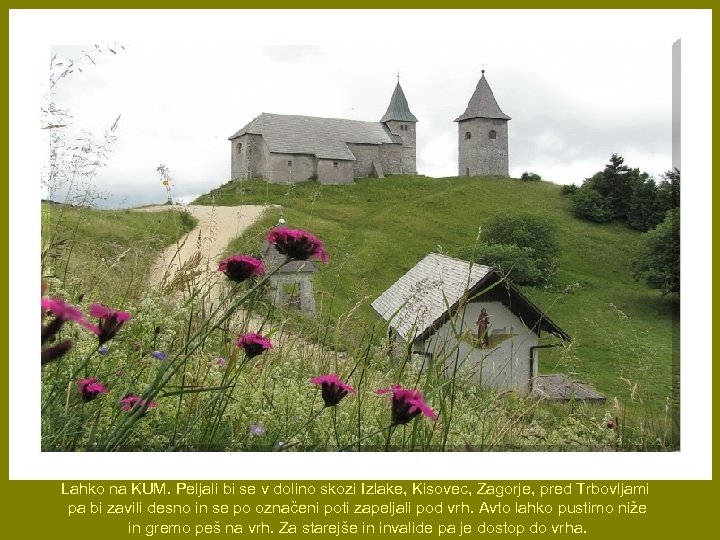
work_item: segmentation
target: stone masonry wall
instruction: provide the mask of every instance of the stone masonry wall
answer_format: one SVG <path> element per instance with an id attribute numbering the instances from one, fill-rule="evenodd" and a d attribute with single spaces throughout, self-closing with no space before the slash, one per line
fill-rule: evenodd
<path id="1" fill-rule="evenodd" d="M 416 159 L 416 122 L 411 122 L 391 120 L 385 123 L 392 133 L 398 136 L 402 139 L 403 143 L 401 154 L 400 169 L 392 174 L 417 174 Z M 407 129 L 402 129 L 404 125 Z"/>
<path id="2" fill-rule="evenodd" d="M 475 118 L 459 122 L 459 167 L 458 172 L 459 176 L 509 176 L 508 141 L 508 121 L 499 119 Z M 489 134 L 492 129 L 496 132 L 496 139 L 489 138 Z M 470 132 L 470 139 L 465 135 Z"/>

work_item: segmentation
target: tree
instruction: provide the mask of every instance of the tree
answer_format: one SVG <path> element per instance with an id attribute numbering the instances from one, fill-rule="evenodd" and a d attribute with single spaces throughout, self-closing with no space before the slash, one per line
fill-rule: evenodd
<path id="1" fill-rule="evenodd" d="M 680 211 L 678 207 L 668 211 L 664 220 L 654 229 L 642 235 L 638 254 L 633 262 L 636 280 L 643 280 L 652 288 L 661 290 L 663 294 L 680 292 Z"/>
<path id="2" fill-rule="evenodd" d="M 600 223 L 611 221 L 613 218 L 613 212 L 608 206 L 604 197 L 594 188 L 589 184 L 584 184 L 572 194 L 571 204 L 572 212 L 576 217 L 590 221 Z"/>
<path id="3" fill-rule="evenodd" d="M 505 244 L 483 244 L 477 246 L 464 248 L 459 251 L 458 257 L 464 259 L 472 259 L 476 263 L 493 267 L 510 280 L 517 284 L 524 285 L 540 285 L 545 281 L 543 273 L 538 266 L 538 262 L 532 249 Z"/>
<path id="4" fill-rule="evenodd" d="M 556 227 L 547 220 L 535 215 L 525 213 L 500 215 L 489 222 L 482 230 L 481 239 L 486 243 L 513 246 L 530 250 L 531 255 L 541 273 L 543 278 L 548 279 L 555 267 L 555 261 L 560 252 L 560 247 L 556 237 Z"/>

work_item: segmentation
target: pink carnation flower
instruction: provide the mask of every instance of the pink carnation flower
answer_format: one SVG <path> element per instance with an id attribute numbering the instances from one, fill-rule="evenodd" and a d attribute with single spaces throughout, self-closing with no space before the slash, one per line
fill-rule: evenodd
<path id="1" fill-rule="evenodd" d="M 241 282 L 255 276 L 261 275 L 265 273 L 263 262 L 261 260 L 245 255 L 234 255 L 225 259 L 220 262 L 217 271 L 222 272 L 231 280 L 235 282 Z"/>
<path id="2" fill-rule="evenodd" d="M 283 254 L 294 260 L 307 260 L 311 258 L 315 258 L 323 262 L 328 262 L 329 258 L 321 240 L 316 237 L 307 231 L 282 227 L 277 227 L 269 232 L 267 238 L 268 242 L 274 245 L 279 253 Z"/>
<path id="3" fill-rule="evenodd" d="M 75 381 L 81 394 L 83 401 L 88 402 L 96 398 L 100 394 L 106 394 L 110 391 L 104 385 L 95 378 L 88 378 Z"/>
<path id="4" fill-rule="evenodd" d="M 50 311 L 56 318 L 59 323 L 67 321 L 71 321 L 76 322 L 96 334 L 100 334 L 100 329 L 85 319 L 80 309 L 66 303 L 63 299 L 42 297 L 41 300 L 41 306 L 43 313 Z M 52 324 L 51 322 L 48 329 Z"/>
<path id="5" fill-rule="evenodd" d="M 101 345 L 113 338 L 125 322 L 131 320 L 131 314 L 126 311 L 115 311 L 101 304 L 93 304 L 88 307 L 90 315 L 99 319 L 99 344 Z"/>
<path id="6" fill-rule="evenodd" d="M 136 406 L 140 407 L 144 407 L 147 401 L 142 399 L 138 396 L 133 394 L 127 394 L 119 402 L 123 411 L 131 411 Z M 152 401 L 147 404 L 147 408 L 153 408 L 157 407 L 157 401 Z"/>
<path id="7" fill-rule="evenodd" d="M 431 419 L 436 420 L 438 415 L 427 405 L 421 392 L 417 390 L 405 389 L 398 385 L 394 385 L 390 388 L 377 390 L 376 393 L 381 395 L 383 394 L 392 393 L 391 417 L 392 425 L 398 425 L 407 423 L 421 413 Z"/>
<path id="8" fill-rule="evenodd" d="M 236 344 L 240 348 L 244 349 L 246 356 L 250 358 L 260 355 L 265 351 L 272 348 L 272 344 L 270 341 L 260 334 L 254 333 L 248 333 L 241 335 Z"/>
<path id="9" fill-rule="evenodd" d="M 336 406 L 348 393 L 355 395 L 357 390 L 345 383 L 334 374 L 328 374 L 323 376 L 312 378 L 310 382 L 321 385 L 322 389 L 322 396 L 326 407 Z"/>

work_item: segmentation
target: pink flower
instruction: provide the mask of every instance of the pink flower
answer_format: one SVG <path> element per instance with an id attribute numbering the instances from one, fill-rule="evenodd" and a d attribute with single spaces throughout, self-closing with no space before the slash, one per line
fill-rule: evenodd
<path id="1" fill-rule="evenodd" d="M 263 262 L 261 260 L 245 255 L 234 255 L 225 259 L 220 262 L 217 271 L 222 272 L 231 280 L 235 282 L 241 282 L 255 276 L 261 275 L 265 273 Z"/>
<path id="2" fill-rule="evenodd" d="M 63 299 L 42 297 L 41 300 L 41 306 L 43 313 L 49 311 L 57 318 L 47 326 L 48 331 L 53 333 L 49 336 L 45 335 L 45 330 L 43 330 L 43 343 L 55 334 L 60 328 L 64 322 L 69 321 L 76 322 L 96 334 L 100 334 L 100 329 L 85 319 L 80 309 L 66 303 Z M 53 329 L 53 323 L 58 327 Z"/>
<path id="3" fill-rule="evenodd" d="M 267 239 L 269 243 L 274 245 L 279 253 L 283 254 L 294 260 L 307 260 L 312 257 L 324 262 L 328 262 L 329 258 L 322 242 L 312 234 L 306 231 L 297 229 L 291 229 L 284 227 L 277 227 L 268 233 Z"/>
<path id="4" fill-rule="evenodd" d="M 309 381 L 315 384 L 320 384 L 322 387 L 322 396 L 326 407 L 336 406 L 348 393 L 356 394 L 356 390 L 352 387 L 341 380 L 335 374 L 328 374 L 323 376 L 313 378 Z"/>
<path id="5" fill-rule="evenodd" d="M 125 322 L 131 320 L 131 313 L 124 311 L 115 311 L 101 304 L 93 304 L 89 306 L 89 312 L 91 316 L 96 317 L 100 319 L 99 326 L 99 344 L 101 345 L 113 338 Z"/>
<path id="6" fill-rule="evenodd" d="M 142 399 L 138 396 L 133 394 L 126 394 L 119 402 L 123 411 L 130 411 L 136 407 L 144 407 L 148 401 Z M 157 401 L 151 401 L 147 406 L 147 408 L 153 408 L 157 407 Z"/>
<path id="7" fill-rule="evenodd" d="M 271 342 L 262 335 L 255 333 L 248 333 L 240 336 L 239 340 L 235 343 L 238 347 L 243 349 L 248 358 L 252 358 L 261 354 L 272 347 Z"/>
<path id="8" fill-rule="evenodd" d="M 380 389 L 375 392 L 380 395 L 392 392 L 391 420 L 393 425 L 399 425 L 407 423 L 421 413 L 434 421 L 437 417 L 436 413 L 427 405 L 421 392 L 417 390 L 405 389 L 398 385 L 394 385 L 388 389 Z"/>
<path id="9" fill-rule="evenodd" d="M 81 379 L 76 382 L 84 402 L 88 402 L 96 398 L 100 394 L 107 394 L 109 391 L 104 385 L 95 378 L 89 378 L 87 379 Z"/>

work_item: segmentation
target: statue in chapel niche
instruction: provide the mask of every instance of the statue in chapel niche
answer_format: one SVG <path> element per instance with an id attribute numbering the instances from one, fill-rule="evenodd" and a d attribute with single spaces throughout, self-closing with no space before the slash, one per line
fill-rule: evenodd
<path id="1" fill-rule="evenodd" d="M 476 324 L 478 327 L 478 332 L 477 334 L 478 342 L 481 347 L 485 347 L 489 345 L 489 331 L 490 317 L 487 313 L 485 308 L 482 308 L 478 317 Z"/>

